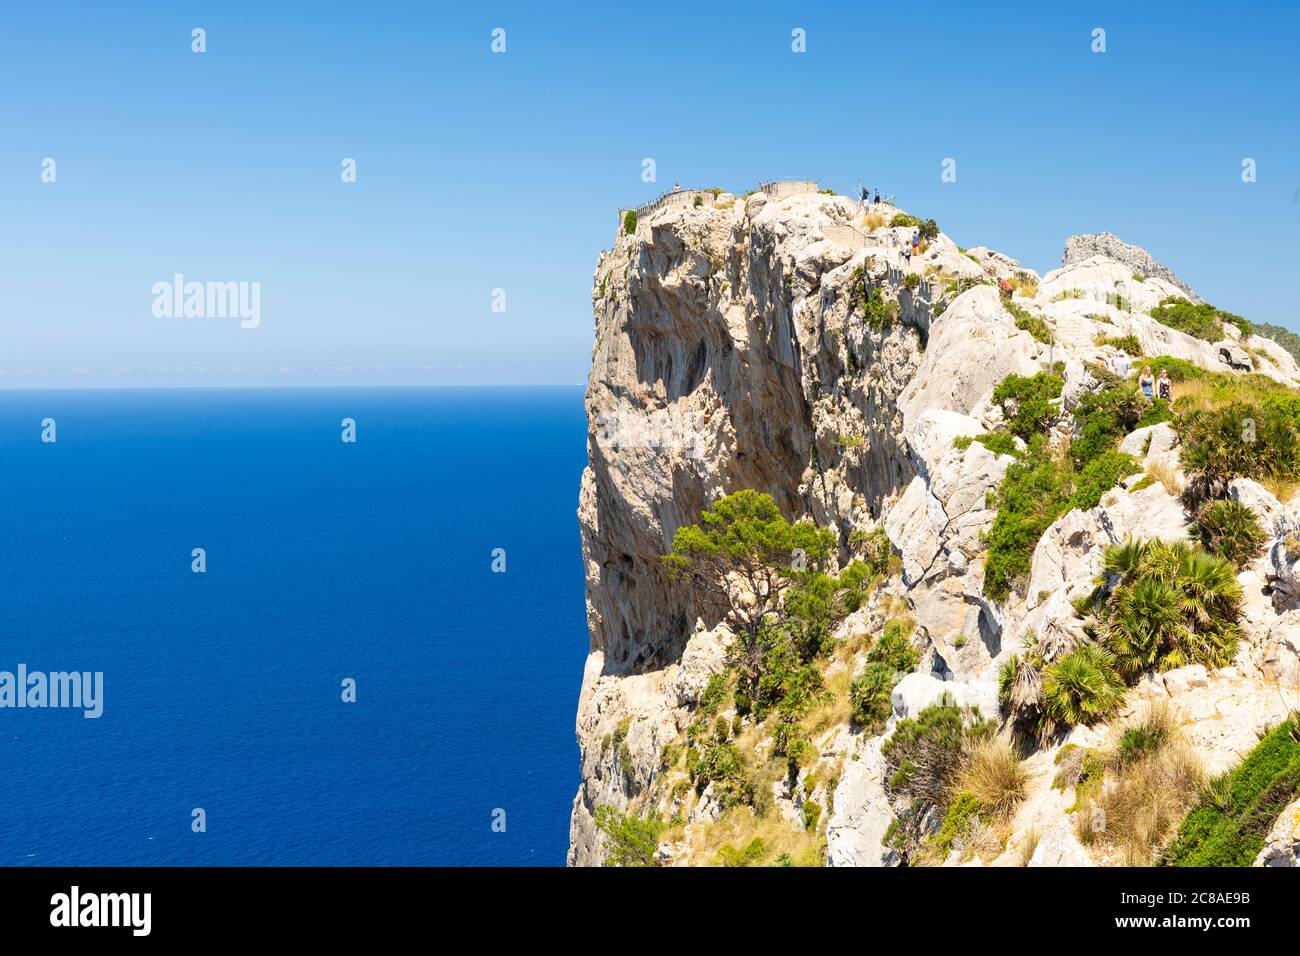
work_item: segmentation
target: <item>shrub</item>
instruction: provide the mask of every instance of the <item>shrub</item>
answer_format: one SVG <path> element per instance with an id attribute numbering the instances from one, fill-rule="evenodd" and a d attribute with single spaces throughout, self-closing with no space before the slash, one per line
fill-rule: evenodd
<path id="1" fill-rule="evenodd" d="M 1140 356 L 1142 353 L 1142 348 L 1140 340 L 1135 336 L 1130 334 L 1122 337 L 1108 337 L 1104 338 L 1102 344 L 1112 346 L 1119 349 L 1131 356 Z"/>
<path id="2" fill-rule="evenodd" d="M 974 796 L 968 793 L 960 793 L 952 803 L 938 830 L 927 842 L 925 855 L 930 861 L 941 864 L 949 855 L 956 841 L 967 834 L 978 820 L 982 807 L 980 801 Z"/>
<path id="3" fill-rule="evenodd" d="M 1165 355 L 1146 358 L 1142 364 L 1149 364 L 1157 376 L 1162 368 L 1167 371 L 1171 380 L 1176 383 L 1180 383 L 1203 378 L 1210 373 L 1193 363 L 1183 359 Z"/>
<path id="4" fill-rule="evenodd" d="M 1122 679 L 1116 671 L 1114 656 L 1097 644 L 1085 644 L 1047 667 L 1043 674 L 1043 707 L 1045 715 L 1055 722 L 1069 726 L 1082 723 L 1089 724 L 1109 716 L 1116 710 L 1122 701 L 1125 687 Z"/>
<path id="5" fill-rule="evenodd" d="M 883 726 L 892 709 L 891 691 L 901 675 L 893 668 L 885 663 L 869 663 L 861 675 L 850 683 L 850 702 L 852 717 L 857 725 L 868 730 L 875 730 Z"/>
<path id="6" fill-rule="evenodd" d="M 911 626 L 900 618 L 887 621 L 882 635 L 868 653 L 868 661 L 874 663 L 884 663 L 897 672 L 906 673 L 914 669 L 919 661 L 921 653 L 913 647 L 908 638 L 911 632 Z"/>
<path id="7" fill-rule="evenodd" d="M 730 844 L 726 844 L 718 849 L 715 859 L 715 864 L 724 867 L 744 867 L 756 865 L 768 851 L 765 841 L 759 837 L 755 837 L 743 850 L 739 850 Z"/>
<path id="8" fill-rule="evenodd" d="M 659 836 L 666 825 L 654 814 L 643 819 L 632 814 L 625 814 L 610 805 L 602 804 L 596 808 L 595 821 L 597 828 L 607 836 L 607 861 L 610 865 L 622 867 L 645 867 L 658 865 L 655 855 Z"/>
<path id="9" fill-rule="evenodd" d="M 1238 767 L 1206 786 L 1199 803 L 1183 820 L 1176 839 L 1165 853 L 1161 863 L 1182 866 L 1250 866 L 1263 848 L 1267 836 L 1278 816 L 1300 791 L 1300 747 L 1292 726 L 1296 719 L 1294 715 L 1264 737 Z"/>
<path id="10" fill-rule="evenodd" d="M 805 800 L 802 807 L 802 815 L 804 826 L 806 831 L 814 831 L 817 827 L 821 814 L 821 806 L 813 800 Z"/>
<path id="11" fill-rule="evenodd" d="M 875 288 L 866 296 L 864 304 L 864 314 L 868 325 L 874 330 L 879 331 L 890 327 L 897 316 L 897 304 L 886 301 L 881 294 L 879 288 Z"/>
<path id="12" fill-rule="evenodd" d="M 1066 510 L 1073 491 L 1073 478 L 1068 468 L 1048 454 L 1041 435 L 1030 444 L 1022 461 L 1010 465 L 995 495 L 997 513 L 987 537 L 988 551 L 985 567 L 984 594 L 995 600 L 1004 600 L 1018 583 L 1028 576 L 1033 551 L 1043 532 Z"/>
<path id="13" fill-rule="evenodd" d="M 1118 480 L 1141 470 L 1136 461 L 1130 455 L 1114 450 L 1108 450 L 1087 462 L 1078 477 L 1075 491 L 1069 503 L 1071 508 L 1089 509 L 1097 506 L 1105 492 L 1114 487 Z"/>
<path id="14" fill-rule="evenodd" d="M 623 221 L 624 232 L 629 235 L 634 233 L 636 229 L 638 217 L 634 210 L 628 210 L 625 214 Z"/>
<path id="15" fill-rule="evenodd" d="M 1028 332 L 1033 338 L 1045 344 L 1051 344 L 1054 340 L 1049 327 L 1043 319 L 1033 314 L 1015 302 L 1007 295 L 1002 296 L 1002 306 L 1013 316 L 1017 329 Z"/>
<path id="16" fill-rule="evenodd" d="M 915 290 L 919 286 L 920 280 L 919 274 L 913 273 L 907 273 L 903 279 L 903 285 L 910 290 Z"/>
<path id="17" fill-rule="evenodd" d="M 999 431 L 973 436 L 961 436 L 953 440 L 954 447 L 963 450 L 967 448 L 974 442 L 979 442 L 996 455 L 1009 455 L 1014 458 L 1020 458 L 1020 450 L 1011 434 Z"/>
<path id="18" fill-rule="evenodd" d="M 1276 477 L 1293 477 L 1300 472 L 1300 432 L 1297 427 L 1295 402 L 1279 397 L 1261 404 L 1234 402 L 1213 410 L 1195 409 L 1180 416 L 1176 426 L 1182 447 L 1182 463 L 1185 468 L 1223 478 L 1246 477 L 1261 479 Z"/>
<path id="19" fill-rule="evenodd" d="M 1196 662 L 1211 667 L 1227 666 L 1235 655 L 1240 633 L 1238 622 L 1241 609 L 1242 590 L 1233 563 L 1180 541 L 1170 544 L 1155 540 L 1147 542 L 1127 542 L 1107 548 L 1104 557 L 1105 570 L 1116 577 L 1116 584 L 1103 599 L 1099 613 L 1101 638 L 1116 657 L 1119 672 L 1133 678 L 1152 667 L 1165 670 Z"/>
<path id="20" fill-rule="evenodd" d="M 1167 297 L 1150 314 L 1158 322 L 1208 342 L 1218 342 L 1225 337 L 1223 328 L 1224 322 L 1230 322 L 1249 335 L 1249 324 L 1239 316 L 1222 311 L 1207 303 L 1196 304 L 1174 297 Z"/>
<path id="21" fill-rule="evenodd" d="M 1070 453 L 1075 466 L 1079 467 L 1114 446 L 1125 436 L 1138 426 L 1150 407 L 1134 382 L 1118 382 L 1095 393 L 1084 393 L 1079 399 L 1072 413 L 1075 423 L 1075 434 L 1071 440 Z"/>
<path id="22" fill-rule="evenodd" d="M 849 543 L 860 555 L 866 578 L 873 578 L 887 573 L 892 552 L 892 545 L 884 529 L 879 527 L 871 530 L 857 529 L 850 534 Z M 843 581 L 848 570 L 840 574 L 840 580 Z"/>
<path id="23" fill-rule="evenodd" d="M 881 751 L 886 763 L 886 788 L 892 794 L 906 799 L 907 809 L 891 823 L 883 841 L 901 851 L 904 861 L 921 847 L 924 825 L 933 810 L 946 808 L 953 796 L 953 788 L 963 764 L 965 748 L 975 740 L 988 735 L 991 725 L 981 722 L 965 728 L 962 713 L 949 694 L 912 717 L 899 721 L 893 733 L 882 745 Z"/>
<path id="24" fill-rule="evenodd" d="M 1195 531 L 1203 547 L 1210 552 L 1231 561 L 1240 568 L 1245 566 L 1263 553 L 1268 536 L 1261 527 L 1254 511 L 1237 500 L 1225 499 L 1207 504 L 1196 517 Z"/>
<path id="25" fill-rule="evenodd" d="M 1013 374 L 1006 377 L 995 387 L 992 398 L 994 403 L 1004 405 L 1009 402 L 1015 402 L 1015 412 L 1007 423 L 1011 432 L 1026 441 L 1042 431 L 1050 420 L 1055 417 L 1060 408 L 1052 401 L 1060 397 L 1065 382 L 1060 376 L 1045 372 L 1040 372 L 1031 377 Z"/>
<path id="26" fill-rule="evenodd" d="M 889 224 L 892 227 L 911 227 L 915 228 L 921 226 L 921 220 L 916 217 L 901 212 L 894 215 Z"/>
<path id="27" fill-rule="evenodd" d="M 1010 743 L 1001 738 L 990 738 L 979 741 L 972 746 L 960 778 L 960 789 L 974 797 L 983 810 L 1000 819 L 1008 819 L 1025 796 L 1028 777 L 1018 753 Z"/>

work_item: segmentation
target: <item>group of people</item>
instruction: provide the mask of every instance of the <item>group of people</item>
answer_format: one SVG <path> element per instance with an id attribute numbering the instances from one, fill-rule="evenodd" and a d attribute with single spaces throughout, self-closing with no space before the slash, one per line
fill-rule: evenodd
<path id="1" fill-rule="evenodd" d="M 1172 401 L 1172 382 L 1167 369 L 1161 368 L 1157 377 L 1150 366 L 1144 366 L 1139 374 L 1137 382 L 1140 390 L 1145 398 L 1149 401 L 1158 398 L 1167 401 Z M 1113 371 L 1122 378 L 1127 378 L 1130 370 L 1130 364 L 1127 354 L 1121 351 L 1114 359 L 1112 365 Z"/>
<path id="2" fill-rule="evenodd" d="M 881 197 L 878 188 L 874 193 L 874 200 L 871 199 L 871 190 L 867 187 L 860 187 L 860 201 L 865 204 L 869 202 L 873 202 L 878 205 L 881 201 Z"/>

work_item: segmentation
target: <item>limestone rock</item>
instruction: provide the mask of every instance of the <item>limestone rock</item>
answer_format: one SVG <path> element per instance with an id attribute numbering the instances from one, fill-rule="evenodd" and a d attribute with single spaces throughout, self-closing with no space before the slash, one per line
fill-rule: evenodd
<path id="1" fill-rule="evenodd" d="M 1254 866 L 1275 867 L 1293 867 L 1300 866 L 1300 799 L 1297 799 L 1283 811 L 1265 840 L 1265 845 L 1254 862 Z"/>
<path id="2" fill-rule="evenodd" d="M 1063 266 L 1086 260 L 1094 256 L 1102 256 L 1115 261 L 1131 272 L 1150 278 L 1159 278 L 1175 286 L 1189 300 L 1196 303 L 1202 301 L 1190 288 L 1169 269 L 1157 261 L 1143 248 L 1124 242 L 1109 232 L 1104 232 L 1097 234 L 1081 234 L 1068 237 L 1062 259 Z"/>
<path id="3" fill-rule="evenodd" d="M 894 816 L 884 787 L 885 761 L 879 749 L 883 738 L 875 738 L 864 747 L 858 759 L 847 761 L 834 795 L 834 811 L 828 824 L 827 837 L 828 864 L 834 867 L 878 867 L 893 863 L 893 852 L 881 842 Z"/>
<path id="4" fill-rule="evenodd" d="M 970 682 L 944 681 L 927 674 L 916 672 L 904 676 L 893 689 L 892 696 L 894 713 L 899 718 L 914 717 L 927 707 L 939 702 L 945 695 L 949 695 L 960 708 L 974 707 L 985 717 L 994 719 L 998 717 L 997 686 L 993 681 Z"/>

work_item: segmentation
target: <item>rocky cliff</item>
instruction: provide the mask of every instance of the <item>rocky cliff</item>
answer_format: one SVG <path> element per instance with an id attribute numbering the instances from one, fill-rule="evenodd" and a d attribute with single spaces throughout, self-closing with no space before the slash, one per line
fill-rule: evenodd
<path id="1" fill-rule="evenodd" d="M 882 742 L 896 723 L 946 695 L 999 720 L 998 668 L 1038 635 L 1081 630 L 1073 602 L 1094 585 L 1104 547 L 1131 535 L 1184 539 L 1190 518 L 1163 482 L 1125 478 L 1094 507 L 1071 510 L 1052 523 L 1036 546 L 1027 583 L 998 602 L 984 595 L 986 540 L 996 514 L 995 493 L 1015 457 L 971 440 L 1004 426 L 1008 408 L 992 396 L 1005 378 L 1056 369 L 1065 383 L 1056 405 L 1064 409 L 1092 390 L 1124 341 L 1226 375 L 1248 369 L 1291 388 L 1300 383 L 1296 362 L 1275 343 L 1226 326 L 1218 343 L 1164 325 L 1149 314 L 1167 297 L 1191 297 L 1190 289 L 1141 250 L 1108 237 L 1072 237 L 1063 267 L 1041 276 L 992 249 L 961 249 L 942 232 L 905 256 L 916 228 L 889 205 L 868 206 L 801 185 L 736 197 L 723 192 L 684 193 L 619 223 L 614 246 L 599 256 L 592 291 L 596 335 L 586 399 L 589 456 L 579 500 L 590 641 L 577 718 L 583 777 L 572 811 L 570 864 L 601 864 L 607 848 L 594 816 L 602 804 L 637 815 L 654 812 L 680 821 L 657 852 L 661 863 L 710 863 L 728 817 L 709 790 L 692 794 L 669 767 L 710 677 L 724 669 L 730 634 L 718 611 L 662 568 L 674 534 L 717 498 L 746 487 L 770 494 L 784 514 L 834 530 L 845 562 L 859 533 L 883 528 L 895 556 L 891 573 L 837 629 L 847 650 L 827 667 L 826 685 L 842 696 L 863 661 L 851 642 L 897 615 L 911 620 L 921 663 L 893 689 L 893 712 L 883 733 L 864 733 L 839 710 L 814 728 L 816 760 L 789 779 L 770 781 L 772 804 L 759 824 L 813 832 L 820 859 L 833 865 L 884 865 L 895 859 L 881 841 L 898 807 L 886 787 Z M 1174 702 L 1183 734 L 1204 764 L 1216 771 L 1233 767 L 1299 698 L 1300 610 L 1272 597 L 1271 580 L 1292 573 L 1285 558 L 1265 557 L 1243 571 L 1246 639 L 1233 666 L 1210 671 L 1198 664 L 1143 676 L 1111 722 L 1082 727 L 1027 756 L 1029 784 L 1003 845 L 985 860 L 1042 864 L 1115 862 L 1104 849 L 1083 847 L 1070 823 L 1070 795 L 1052 786 L 1061 749 L 1092 744 L 1153 700 Z M 1124 439 L 1140 466 L 1178 478 L 1178 438 L 1166 423 Z M 1232 490 L 1271 520 L 1288 507 L 1256 483 L 1239 479 Z M 860 288 L 870 288 L 884 307 L 873 320 L 861 306 Z M 756 728 L 747 737 L 759 754 L 769 746 Z M 809 805 L 827 813 L 809 826 Z"/>

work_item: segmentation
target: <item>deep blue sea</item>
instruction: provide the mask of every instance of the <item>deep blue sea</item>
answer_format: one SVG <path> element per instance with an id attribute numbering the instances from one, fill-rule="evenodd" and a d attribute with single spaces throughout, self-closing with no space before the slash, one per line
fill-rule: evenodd
<path id="1" fill-rule="evenodd" d="M 586 443 L 580 388 L 113 390 L 0 392 L 0 669 L 104 671 L 104 716 L 87 720 L 76 710 L 0 709 L 0 860 L 2 865 L 563 865 L 578 768 L 574 721 L 587 638 L 576 502 Z M 206 549 L 207 573 L 191 571 L 193 548 Z M 344 417 L 356 420 L 356 444 L 340 440 Z M 40 441 L 45 417 L 57 422 L 57 443 Z M 506 549 L 506 573 L 491 571 L 494 548 Z M 193 809 L 206 811 L 206 833 L 191 832 Z M 356 703 L 342 701 L 344 678 L 356 680 Z M 497 809 L 505 811 L 505 832 L 492 831 Z"/>

